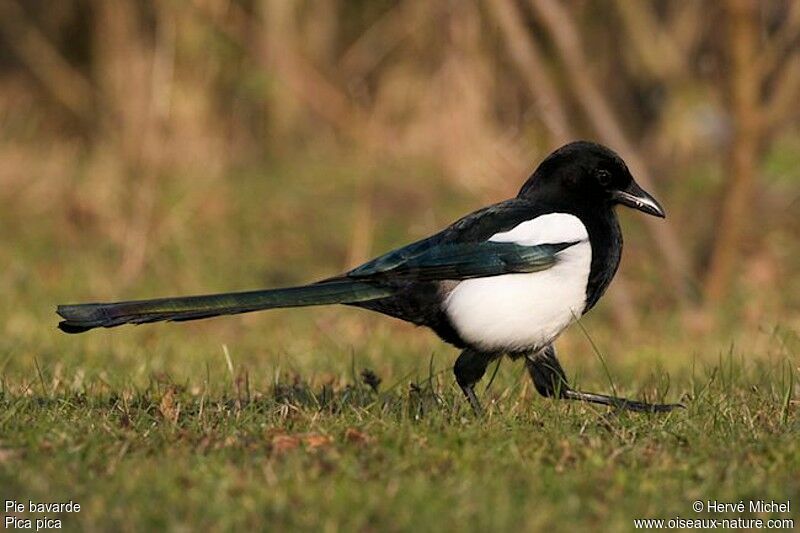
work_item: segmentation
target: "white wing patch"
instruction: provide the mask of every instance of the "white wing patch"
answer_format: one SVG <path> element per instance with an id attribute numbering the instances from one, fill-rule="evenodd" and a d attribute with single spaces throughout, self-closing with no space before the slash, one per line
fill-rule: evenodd
<path id="1" fill-rule="evenodd" d="M 479 349 L 490 351 L 517 351 L 541 349 L 551 342 L 584 310 L 592 253 L 587 230 L 578 217 L 563 213 L 551 213 L 522 223 L 508 231 L 496 234 L 488 240 L 498 242 L 512 242 L 523 245 L 533 245 L 579 241 L 578 243 L 558 253 L 556 264 L 547 270 L 531 273 L 513 274 L 462 281 L 448 294 L 444 302 L 445 311 L 462 338 Z"/>
<path id="2" fill-rule="evenodd" d="M 574 215 L 562 213 L 551 213 L 521 223 L 508 231 L 496 234 L 489 238 L 490 241 L 499 242 L 512 242 L 522 245 L 528 245 L 551 244 L 587 240 L 588 233 L 583 223 Z"/>

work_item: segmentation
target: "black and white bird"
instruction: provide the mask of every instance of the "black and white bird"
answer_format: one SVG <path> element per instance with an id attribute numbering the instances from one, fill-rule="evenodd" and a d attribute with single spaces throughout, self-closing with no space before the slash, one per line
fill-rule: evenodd
<path id="1" fill-rule="evenodd" d="M 463 350 L 454 365 L 455 378 L 476 414 L 482 411 L 473 386 L 483 377 L 489 363 L 505 354 L 514 359 L 523 358 L 537 391 L 547 397 L 580 400 L 640 411 L 669 411 L 680 404 L 652 404 L 573 390 L 557 358 L 553 343 L 567 327 L 595 306 L 614 276 L 620 263 L 623 239 L 614 206 L 621 204 L 660 218 L 666 216 L 660 204 L 637 184 L 622 159 L 614 151 L 595 143 L 580 141 L 565 145 L 548 156 L 524 184 L 516 197 L 471 213 L 432 236 L 382 255 L 344 274 L 304 286 L 246 292 L 111 303 L 96 303 L 58 306 L 57 313 L 64 319 L 58 326 L 67 333 L 79 333 L 93 328 L 163 321 L 183 321 L 276 308 L 332 304 L 344 304 L 372 310 L 432 329 L 445 341 Z"/>

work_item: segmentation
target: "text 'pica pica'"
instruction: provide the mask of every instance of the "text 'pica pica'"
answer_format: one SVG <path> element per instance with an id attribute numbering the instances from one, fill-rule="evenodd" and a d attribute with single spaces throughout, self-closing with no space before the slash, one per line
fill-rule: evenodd
<path id="1" fill-rule="evenodd" d="M 482 412 L 473 387 L 482 377 L 489 363 L 505 353 L 515 359 L 522 356 L 537 391 L 545 396 L 586 401 L 641 411 L 669 411 L 678 404 L 651 404 L 574 390 L 569 386 L 552 344 L 562 331 L 596 304 L 616 273 L 622 253 L 622 235 L 614 208 L 618 203 L 661 218 L 665 213 L 656 200 L 637 185 L 622 159 L 607 147 L 581 140 L 564 146 L 547 157 L 524 184 L 517 196 L 467 215 L 435 235 L 390 252 L 341 275 L 304 286 L 246 292 L 111 303 L 98 303 L 58 306 L 57 312 L 64 320 L 58 325 L 63 332 L 78 333 L 94 328 L 162 321 L 183 321 L 276 308 L 332 304 L 344 304 L 368 309 L 433 329 L 444 340 L 463 350 L 453 366 L 456 379 L 476 413 Z"/>

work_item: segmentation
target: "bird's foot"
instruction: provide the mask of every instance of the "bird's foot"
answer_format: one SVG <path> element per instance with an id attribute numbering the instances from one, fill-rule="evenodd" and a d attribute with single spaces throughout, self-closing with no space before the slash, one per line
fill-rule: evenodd
<path id="1" fill-rule="evenodd" d="M 537 391 L 545 397 L 574 400 L 604 405 L 626 410 L 651 413 L 668 412 L 678 408 L 686 408 L 681 404 L 654 404 L 630 400 L 613 396 L 577 391 L 570 386 L 567 380 L 566 375 L 556 356 L 555 349 L 551 343 L 539 353 L 531 355 L 526 358 L 526 366 Z"/>
<path id="2" fill-rule="evenodd" d="M 461 386 L 462 390 L 470 405 L 476 417 L 480 418 L 483 417 L 483 409 L 478 399 L 473 386 Z"/>
<path id="3" fill-rule="evenodd" d="M 474 390 L 474 386 L 483 376 L 489 363 L 496 358 L 499 354 L 480 352 L 467 348 L 460 354 L 455 363 L 453 370 L 457 382 L 461 388 L 473 411 L 478 418 L 483 417 L 483 410 Z"/>
<path id="4" fill-rule="evenodd" d="M 639 412 L 659 413 L 660 412 L 669 412 L 677 408 L 685 408 L 684 404 L 659 404 L 636 401 L 617 397 L 599 394 L 582 392 L 571 389 L 562 390 L 561 398 L 605 405 L 621 409 Z"/>

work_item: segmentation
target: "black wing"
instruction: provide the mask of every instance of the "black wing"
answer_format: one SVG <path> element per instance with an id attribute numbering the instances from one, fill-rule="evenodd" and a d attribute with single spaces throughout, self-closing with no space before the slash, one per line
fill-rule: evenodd
<path id="1" fill-rule="evenodd" d="M 508 230 L 525 221 L 535 218 L 538 214 L 535 208 L 523 200 L 513 199 L 477 211 L 457 221 L 441 232 L 433 236 L 387 253 L 360 266 L 347 273 L 344 277 L 366 280 L 396 282 L 458 280 L 514 273 L 533 272 L 547 269 L 555 263 L 557 253 L 574 244 L 570 242 L 525 246 L 514 243 L 496 242 L 487 240 L 494 234 Z"/>
<path id="2" fill-rule="evenodd" d="M 577 241 L 560 243 L 526 246 L 513 243 L 485 241 L 477 243 L 446 243 L 413 250 L 400 249 L 380 257 L 349 272 L 346 276 L 352 279 L 379 280 L 383 278 L 393 281 L 410 280 L 417 281 L 462 280 L 480 277 L 487 277 L 513 273 L 524 273 L 544 270 L 555 264 L 557 253 L 577 243 Z"/>

